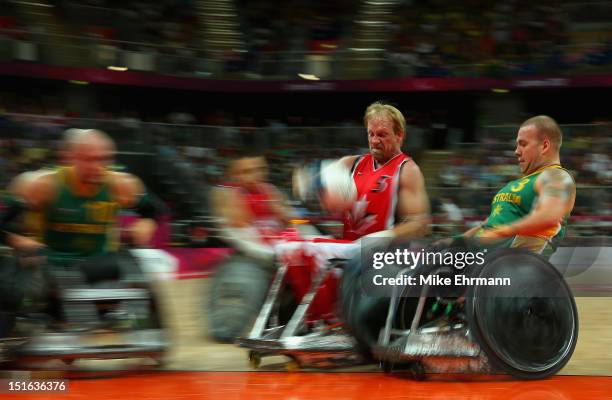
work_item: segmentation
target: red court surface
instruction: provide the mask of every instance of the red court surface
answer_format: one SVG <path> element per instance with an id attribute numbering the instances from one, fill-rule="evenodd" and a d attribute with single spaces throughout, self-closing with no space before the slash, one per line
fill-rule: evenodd
<path id="1" fill-rule="evenodd" d="M 2 399 L 73 399 L 100 400 L 135 399 L 139 400 L 156 399 L 218 399 L 227 400 L 242 399 L 265 400 L 280 399 L 293 400 L 406 399 L 450 400 L 471 399 L 535 400 L 592 399 L 612 399 L 612 377 L 557 376 L 551 379 L 539 381 L 515 381 L 500 377 L 489 378 L 485 381 L 474 379 L 450 380 L 441 376 L 422 382 L 413 381 L 399 375 L 385 375 L 381 373 L 323 373 L 313 372 L 297 373 L 275 372 L 173 372 L 169 373 L 146 374 L 104 379 L 83 379 L 70 381 L 69 393 L 1 395 Z"/>

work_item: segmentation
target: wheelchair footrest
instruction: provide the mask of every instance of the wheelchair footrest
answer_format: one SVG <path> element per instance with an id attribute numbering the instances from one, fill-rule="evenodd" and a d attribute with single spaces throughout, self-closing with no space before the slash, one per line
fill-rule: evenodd
<path id="1" fill-rule="evenodd" d="M 350 336 L 342 334 L 331 334 L 327 335 L 313 334 L 308 335 L 287 337 L 276 339 L 254 338 L 238 338 L 235 343 L 240 346 L 254 350 L 277 352 L 282 353 L 295 351 L 296 352 L 336 352 L 353 351 L 356 346 L 355 340 Z"/>
<path id="2" fill-rule="evenodd" d="M 84 333 L 46 333 L 31 338 L 27 343 L 15 350 L 15 355 L 20 358 L 33 359 L 64 358 L 68 359 L 75 358 L 126 358 L 161 355 L 165 350 L 167 345 L 161 330 L 157 329 L 150 329 L 121 333 L 96 333 L 92 332 Z"/>
<path id="3" fill-rule="evenodd" d="M 354 338 L 351 336 L 343 334 L 332 334 L 322 335 L 314 333 L 314 334 L 282 338 L 283 348 L 290 351 L 309 352 L 333 352 L 352 351 L 356 348 L 357 344 Z"/>
<path id="4" fill-rule="evenodd" d="M 401 336 L 394 340 L 387 346 L 378 345 L 373 350 L 374 355 L 379 359 L 392 362 L 408 361 L 428 357 L 478 357 L 481 352 L 480 347 L 470 339 L 468 330 L 465 328 L 443 332 L 422 333 L 424 332 L 411 333 Z"/>
<path id="5" fill-rule="evenodd" d="M 358 352 L 353 349 L 349 350 L 339 351 L 288 351 L 283 354 L 291 357 L 297 361 L 300 367 L 305 368 L 317 368 L 321 369 L 343 367 L 347 367 L 365 363 L 364 357 Z"/>
<path id="6" fill-rule="evenodd" d="M 81 289 L 65 289 L 62 294 L 63 301 L 81 302 L 88 301 L 115 300 L 144 300 L 150 298 L 150 292 L 144 289 L 134 288 L 112 289 L 94 289 L 85 288 Z"/>
<path id="7" fill-rule="evenodd" d="M 235 344 L 241 347 L 259 351 L 266 351 L 277 352 L 283 349 L 283 345 L 279 339 L 252 338 L 239 338 L 235 340 Z"/>

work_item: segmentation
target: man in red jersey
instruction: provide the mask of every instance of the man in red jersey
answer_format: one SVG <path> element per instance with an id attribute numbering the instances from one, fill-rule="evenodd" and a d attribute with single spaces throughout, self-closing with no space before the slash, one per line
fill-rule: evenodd
<path id="1" fill-rule="evenodd" d="M 379 237 L 375 241 L 397 238 L 413 238 L 425 235 L 429 222 L 429 203 L 424 186 L 424 179 L 417 165 L 400 150 L 405 136 L 405 120 L 401 112 L 394 107 L 383 103 L 374 103 L 367 108 L 363 121 L 367 129 L 370 153 L 366 155 L 345 157 L 339 161 L 352 176 L 357 189 L 358 199 L 344 217 L 344 240 L 338 241 L 319 239 L 303 241 L 265 241 L 254 228 L 253 221 L 257 219 L 245 195 L 245 183 L 249 179 L 239 178 L 241 190 L 230 190 L 230 197 L 224 196 L 217 203 L 223 211 L 219 213 L 225 221 L 226 230 L 234 239 L 236 248 L 244 254 L 260 259 L 276 257 L 289 263 L 292 268 L 288 269 L 286 279 L 298 302 L 309 288 L 312 276 L 331 259 L 352 259 L 358 254 L 362 244 L 361 237 L 375 235 Z M 335 307 L 335 279 L 332 273 L 323 282 L 309 309 L 307 320 L 330 320 Z M 234 163 L 232 176 L 237 177 Z M 301 265 L 310 267 L 299 269 Z"/>
<path id="2" fill-rule="evenodd" d="M 401 151 L 401 147 L 406 135 L 406 123 L 403 115 L 396 107 L 380 102 L 376 102 L 367 107 L 364 117 L 364 124 L 367 130 L 370 153 L 363 155 L 346 156 L 337 161 L 340 166 L 333 166 L 331 174 L 349 173 L 354 183 L 357 194 L 356 199 L 343 214 L 343 246 L 332 246 L 318 245 L 315 251 L 320 259 L 328 258 L 349 259 L 356 256 L 364 243 L 369 247 L 373 245 L 382 246 L 396 239 L 409 239 L 420 238 L 427 233 L 430 220 L 428 197 L 425 188 L 423 175 L 414 161 Z M 294 192 L 303 199 L 312 197 L 315 192 L 319 192 L 319 199 L 323 207 L 338 212 L 334 199 L 326 195 L 325 185 L 328 166 L 322 168 L 316 165 L 297 170 L 294 176 Z M 362 238 L 374 240 L 363 242 Z M 335 186 L 332 190 L 342 190 Z"/>
<path id="3" fill-rule="evenodd" d="M 340 160 L 351 172 L 357 191 L 357 200 L 344 216 L 344 238 L 359 243 L 362 256 L 368 251 L 363 248 L 385 246 L 395 239 L 407 240 L 422 237 L 427 233 L 430 221 L 429 204 L 422 173 L 414 161 L 400 150 L 406 134 L 406 122 L 400 111 L 391 105 L 376 101 L 368 107 L 364 115 L 364 124 L 367 130 L 370 153 L 363 155 L 347 156 Z M 340 304 L 341 316 L 347 329 L 358 342 L 358 348 L 367 356 L 372 345 L 376 342 L 380 330 L 384 324 L 388 305 L 388 298 L 369 296 L 360 284 L 371 264 L 354 255 L 345 268 L 342 280 L 340 294 Z M 388 273 L 394 273 L 392 268 Z"/>
<path id="4" fill-rule="evenodd" d="M 385 246 L 395 239 L 409 239 L 421 237 L 427 233 L 429 222 L 429 202 L 421 171 L 414 161 L 400 150 L 405 137 L 406 123 L 402 114 L 396 107 L 376 101 L 367 108 L 364 117 L 364 124 L 367 130 L 370 153 L 363 155 L 347 156 L 338 161 L 351 176 L 357 189 L 357 199 L 349 210 L 345 211 L 343 218 L 343 240 L 331 241 L 312 240 L 304 243 L 302 249 L 306 255 L 314 257 L 318 265 L 323 265 L 330 259 L 353 259 L 348 268 L 352 275 L 361 273 L 361 264 L 358 256 L 364 247 Z M 313 178 L 302 180 L 298 179 L 293 183 L 299 186 L 305 182 L 315 182 Z M 326 205 L 325 188 L 322 188 L 321 204 Z M 296 187 L 296 193 L 304 193 L 303 187 Z M 277 252 L 284 250 L 282 245 L 276 247 Z M 298 282 L 292 282 L 294 288 L 298 286 Z"/>
<path id="5" fill-rule="evenodd" d="M 274 239 L 278 238 L 290 219 L 290 212 L 284 204 L 283 198 L 279 191 L 271 184 L 266 182 L 267 170 L 267 164 L 264 157 L 256 155 L 249 155 L 233 160 L 228 167 L 228 181 L 214 192 L 212 197 L 213 205 L 217 215 L 220 219 L 220 225 L 225 237 L 237 250 L 246 255 L 262 261 L 272 261 L 274 257 L 274 251 L 271 245 Z"/>
<path id="6" fill-rule="evenodd" d="M 380 102 L 375 102 L 367 108 L 364 117 L 364 124 L 367 129 L 370 154 L 343 157 L 340 162 L 350 169 L 357 189 L 358 199 L 350 210 L 345 213 L 343 239 L 355 240 L 367 235 L 372 236 L 394 238 L 410 238 L 421 237 L 427 232 L 430 219 L 429 214 L 429 201 L 425 188 L 423 175 L 414 161 L 400 150 L 406 134 L 406 122 L 401 112 L 393 106 Z"/>
<path id="7" fill-rule="evenodd" d="M 274 246 L 278 242 L 290 220 L 289 208 L 285 207 L 282 195 L 273 185 L 267 182 L 267 165 L 264 157 L 252 154 L 244 154 L 230 162 L 227 171 L 226 182 L 212 191 L 211 204 L 218 220 L 218 225 L 222 238 L 238 253 L 218 267 L 211 286 L 208 317 L 210 333 L 216 339 L 223 342 L 231 342 L 245 331 L 263 303 L 274 269 L 274 260 L 278 256 Z"/>

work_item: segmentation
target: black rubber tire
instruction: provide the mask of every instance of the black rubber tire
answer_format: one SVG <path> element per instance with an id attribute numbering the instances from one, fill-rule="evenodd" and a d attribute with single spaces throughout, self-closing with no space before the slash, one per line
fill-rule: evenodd
<path id="1" fill-rule="evenodd" d="M 472 334 L 487 356 L 493 367 L 520 379 L 544 379 L 557 373 L 569 361 L 577 342 L 579 324 L 577 311 L 574 299 L 570 289 L 561 275 L 547 260 L 531 252 L 515 249 L 502 249 L 489 256 L 476 276 L 485 278 L 494 277 L 510 277 L 512 286 L 471 286 L 468 291 L 466 308 Z"/>
<path id="2" fill-rule="evenodd" d="M 373 359 L 372 348 L 377 344 L 379 335 L 385 324 L 389 309 L 391 292 L 387 293 L 382 293 L 378 296 L 373 295 L 364 289 L 362 282 L 371 280 L 371 273 L 381 274 L 386 277 L 395 277 L 399 272 L 401 268 L 394 266 L 388 266 L 378 271 L 370 270 L 366 271 L 359 265 L 360 261 L 356 259 L 350 262 L 345 269 L 340 287 L 340 315 L 344 322 L 346 329 L 357 341 L 359 350 L 366 358 Z M 418 299 L 414 297 L 402 297 L 399 303 L 395 318 L 394 326 L 402 329 L 406 326 L 398 326 L 403 321 L 408 321 L 409 326 L 415 311 Z"/>
<path id="3" fill-rule="evenodd" d="M 408 370 L 411 377 L 413 379 L 417 381 L 424 381 L 426 378 L 426 373 L 424 365 L 419 361 L 413 361 L 409 366 Z"/>
<path id="4" fill-rule="evenodd" d="M 390 374 L 393 372 L 394 364 L 390 362 L 383 360 L 379 362 L 379 367 L 383 372 L 385 374 Z"/>
<path id="5" fill-rule="evenodd" d="M 345 325 L 346 330 L 355 338 L 358 344 L 358 349 L 366 358 L 371 359 L 371 350 L 376 343 L 380 330 L 385 324 L 389 303 L 389 298 L 383 298 L 369 297 L 363 288 L 361 283 L 363 272 L 358 260 L 352 260 L 345 269 L 342 278 L 340 288 L 340 313 Z"/>
<path id="6" fill-rule="evenodd" d="M 213 278 L 207 310 L 209 330 L 212 337 L 221 342 L 232 343 L 236 337 L 242 336 L 257 316 L 263 304 L 270 283 L 273 276 L 273 270 L 272 265 L 266 266 L 242 256 L 236 256 L 219 266 Z"/>

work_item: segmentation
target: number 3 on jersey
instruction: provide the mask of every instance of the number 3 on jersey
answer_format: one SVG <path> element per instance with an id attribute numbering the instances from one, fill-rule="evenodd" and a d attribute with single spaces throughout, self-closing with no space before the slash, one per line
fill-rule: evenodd
<path id="1" fill-rule="evenodd" d="M 529 183 L 530 179 L 523 179 L 522 181 L 518 182 L 518 184 L 512 186 L 511 189 L 512 192 L 518 192 L 522 190 L 527 183 Z"/>
<path id="2" fill-rule="evenodd" d="M 377 185 L 374 189 L 370 190 L 375 193 L 384 192 L 389 184 L 387 182 L 391 177 L 387 175 L 382 175 L 377 181 Z"/>

